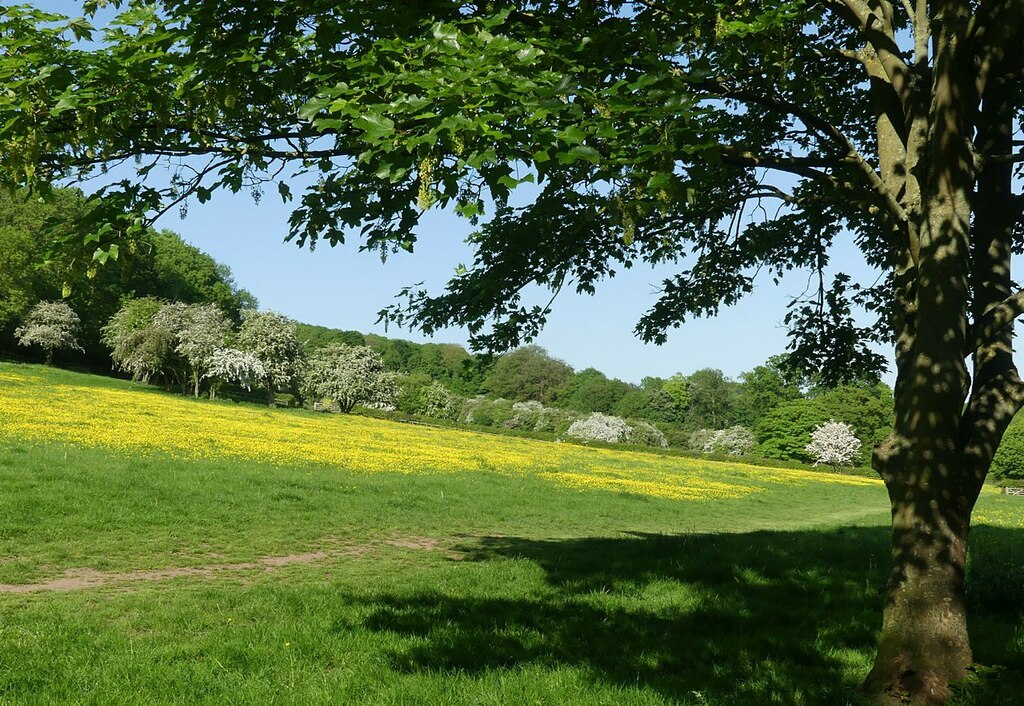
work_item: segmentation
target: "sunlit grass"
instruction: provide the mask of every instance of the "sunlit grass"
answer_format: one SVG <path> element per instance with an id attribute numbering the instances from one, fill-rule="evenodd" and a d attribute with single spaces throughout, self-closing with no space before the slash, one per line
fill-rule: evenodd
<path id="1" fill-rule="evenodd" d="M 35 367 L 0 365 L 0 584 L 41 588 L 25 593 L 0 592 L 0 704 L 280 703 L 459 704 L 852 704 L 873 654 L 888 552 L 888 510 L 885 489 L 873 479 L 607 450 L 369 420 L 186 399 L 133 384 Z M 958 704 L 1016 704 L 1022 651 L 1018 614 L 1024 598 L 1020 568 L 1024 502 L 985 490 L 976 515 L 971 567 L 974 644 L 979 662 L 1005 666 L 1000 675 L 961 695 Z M 92 576 L 91 587 L 63 592 L 40 590 L 57 579 Z"/>

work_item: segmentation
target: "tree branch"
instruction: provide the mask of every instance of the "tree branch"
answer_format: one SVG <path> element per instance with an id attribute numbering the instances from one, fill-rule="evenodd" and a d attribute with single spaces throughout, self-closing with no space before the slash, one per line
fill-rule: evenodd
<path id="1" fill-rule="evenodd" d="M 1024 313 L 1024 290 L 1021 290 L 989 309 L 980 320 L 973 323 L 968 337 L 969 353 L 976 351 L 994 336 Z"/>

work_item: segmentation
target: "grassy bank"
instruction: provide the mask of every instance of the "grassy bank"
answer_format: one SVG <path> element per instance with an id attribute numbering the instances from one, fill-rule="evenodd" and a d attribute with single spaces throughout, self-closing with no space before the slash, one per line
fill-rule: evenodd
<path id="1" fill-rule="evenodd" d="M 181 398 L 128 383 L 29 366 L 0 365 L 0 685 L 0 703 L 376 703 L 857 704 L 854 689 L 869 665 L 880 614 L 888 540 L 886 494 L 879 482 L 868 479 L 583 447 L 378 421 Z M 1024 648 L 1019 630 L 1022 501 L 986 492 L 978 509 L 971 564 L 974 642 L 979 663 L 1001 666 L 960 693 L 959 704 L 1015 703 Z"/>

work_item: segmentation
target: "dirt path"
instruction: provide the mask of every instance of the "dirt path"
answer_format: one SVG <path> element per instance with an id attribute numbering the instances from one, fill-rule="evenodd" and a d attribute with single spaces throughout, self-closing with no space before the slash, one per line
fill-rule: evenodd
<path id="1" fill-rule="evenodd" d="M 20 594 L 40 592 L 65 592 L 143 582 L 157 582 L 186 577 L 191 577 L 208 579 L 233 573 L 260 570 L 269 573 L 286 566 L 315 564 L 346 557 L 362 557 L 383 545 L 409 550 L 432 551 L 442 549 L 434 539 L 423 537 L 393 537 L 380 542 L 357 545 L 337 546 L 338 540 L 332 537 L 324 542 L 330 545 L 330 549 L 275 556 L 264 556 L 252 561 L 120 572 L 102 572 L 89 568 L 74 568 L 66 570 L 63 575 L 37 583 L 17 584 L 0 584 L 0 594 Z"/>

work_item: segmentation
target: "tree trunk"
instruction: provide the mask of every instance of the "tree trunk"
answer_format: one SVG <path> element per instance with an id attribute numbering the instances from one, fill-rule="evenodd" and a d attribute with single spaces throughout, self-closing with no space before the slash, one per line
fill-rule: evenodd
<path id="1" fill-rule="evenodd" d="M 891 566 L 877 657 L 863 689 L 881 703 L 943 704 L 949 696 L 949 684 L 963 680 L 972 661 L 967 625 L 965 594 L 965 565 L 970 512 L 959 506 L 949 471 L 958 459 L 918 469 L 918 477 L 931 479 L 922 485 L 889 484 L 893 521 Z"/>
<path id="2" fill-rule="evenodd" d="M 268 386 L 267 391 L 267 398 L 266 396 L 268 406 L 275 407 L 276 403 L 276 393 L 273 387 Z"/>

